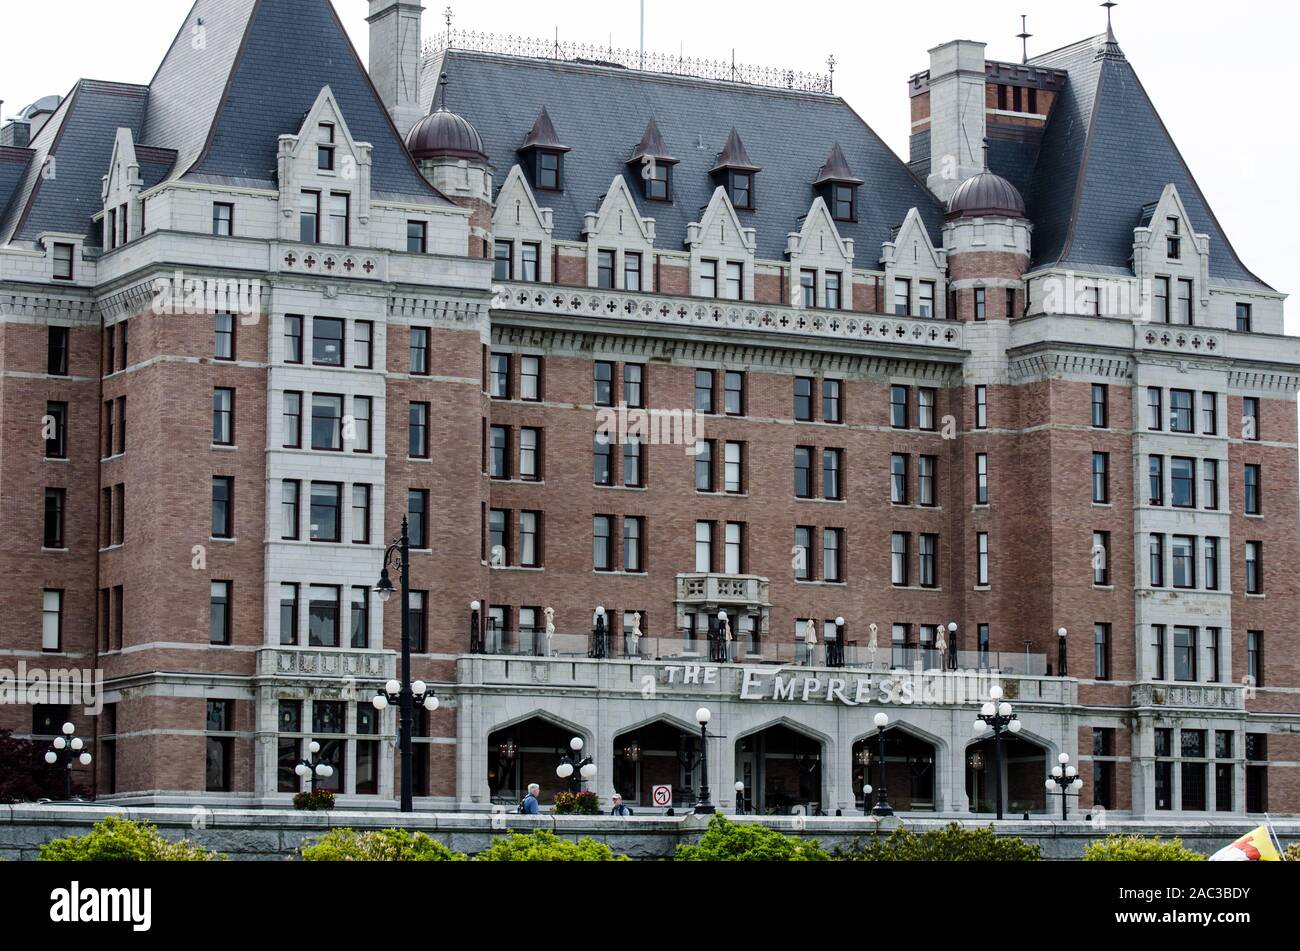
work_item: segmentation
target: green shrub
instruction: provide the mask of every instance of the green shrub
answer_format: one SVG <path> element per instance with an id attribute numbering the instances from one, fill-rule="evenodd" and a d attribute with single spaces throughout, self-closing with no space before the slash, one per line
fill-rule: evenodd
<path id="1" fill-rule="evenodd" d="M 917 834 L 901 827 L 882 840 L 877 834 L 867 838 L 855 838 L 846 850 L 837 850 L 837 858 L 856 861 L 904 861 L 908 862 L 999 861 L 1007 862 L 1036 861 L 1040 859 L 1040 849 L 1018 837 L 999 837 L 992 828 L 965 828 L 955 822 L 943 828 Z"/>
<path id="2" fill-rule="evenodd" d="M 295 809 L 307 811 L 321 811 L 332 810 L 335 805 L 335 798 L 333 792 L 328 790 L 318 790 L 309 792 L 299 792 L 293 798 L 293 804 Z"/>
<path id="3" fill-rule="evenodd" d="M 721 814 L 715 814 L 698 845 L 679 845 L 674 859 L 678 861 L 827 861 L 830 856 L 815 839 L 802 840 L 757 823 L 733 823 Z"/>
<path id="4" fill-rule="evenodd" d="M 455 852 L 422 832 L 410 832 L 396 828 L 359 832 L 349 828 L 332 830 L 314 842 L 301 848 L 303 860 L 310 861 L 463 861 L 467 858 L 463 853 Z"/>
<path id="5" fill-rule="evenodd" d="M 39 847 L 40 861 L 87 861 L 104 862 L 127 861 L 208 861 L 224 859 L 225 856 L 202 848 L 187 840 L 172 842 L 164 838 L 155 826 L 124 819 L 118 816 L 109 816 L 94 825 L 92 831 L 85 835 L 53 840 Z"/>
<path id="6" fill-rule="evenodd" d="M 594 792 L 584 791 L 577 793 L 563 791 L 556 795 L 554 801 L 554 813 L 561 815 L 597 815 L 600 811 L 600 799 Z"/>
<path id="7" fill-rule="evenodd" d="M 513 833 L 495 839 L 489 848 L 474 858 L 479 861 L 627 861 L 627 856 L 617 855 L 606 845 L 585 837 L 575 842 L 562 839 L 548 831 L 538 830 L 527 834 Z"/>
<path id="8" fill-rule="evenodd" d="M 1091 843 L 1084 851 L 1083 861 L 1119 861 L 1124 862 L 1147 861 L 1205 861 L 1204 855 L 1184 847 L 1181 839 L 1176 838 L 1168 842 L 1156 837 L 1110 835 L 1105 840 Z"/>

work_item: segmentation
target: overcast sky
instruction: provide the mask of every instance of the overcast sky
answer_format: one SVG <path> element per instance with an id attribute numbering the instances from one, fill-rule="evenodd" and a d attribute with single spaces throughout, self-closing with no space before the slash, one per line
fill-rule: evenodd
<path id="1" fill-rule="evenodd" d="M 1241 257 L 1261 278 L 1289 294 L 1299 290 L 1300 230 L 1293 225 L 1300 208 L 1300 124 L 1296 120 L 1295 36 L 1300 17 L 1294 5 L 1273 0 L 1126 0 L 1114 10 L 1116 34 Z M 696 0 L 646 0 L 646 49 L 729 60 L 733 47 L 738 62 L 820 72 L 831 52 L 836 58 L 835 88 L 896 151 L 906 157 L 909 123 L 906 77 L 928 66 L 928 48 L 955 37 L 986 41 L 990 58 L 1019 60 L 1020 13 L 1028 13 L 1031 56 L 1104 31 L 1105 13 L 1094 0 L 935 0 L 891 4 L 813 0 L 803 2 L 707 3 Z M 44 94 L 65 94 L 80 77 L 147 83 L 191 4 L 186 0 L 0 0 L 0 90 L 5 116 Z M 552 37 L 558 27 L 560 39 L 635 47 L 639 41 L 639 0 L 571 0 L 549 4 L 518 0 L 450 0 L 458 29 Z M 366 0 L 333 0 L 362 58 L 367 58 Z M 442 31 L 445 0 L 426 0 L 425 36 Z M 1288 306 L 1293 330 L 1300 328 L 1300 306 Z"/>

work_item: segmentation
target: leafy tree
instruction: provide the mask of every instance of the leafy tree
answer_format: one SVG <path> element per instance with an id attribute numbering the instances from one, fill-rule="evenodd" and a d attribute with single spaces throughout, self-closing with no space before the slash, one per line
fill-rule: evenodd
<path id="1" fill-rule="evenodd" d="M 1174 861 L 1204 861 L 1206 856 L 1185 847 L 1179 837 L 1167 842 L 1158 837 L 1124 836 L 1112 834 L 1102 841 L 1092 843 L 1084 850 L 1083 861 L 1116 861 L 1120 862 L 1153 861 L 1163 862 Z"/>
<path id="2" fill-rule="evenodd" d="M 901 827 L 882 840 L 875 834 L 868 839 L 856 838 L 846 850 L 837 850 L 837 858 L 855 861 L 950 862 L 955 861 L 1036 861 L 1040 859 L 1040 849 L 1018 837 L 999 837 L 992 828 L 965 828 L 955 822 L 945 827 L 918 834 Z"/>
<path id="3" fill-rule="evenodd" d="M 714 815 L 698 845 L 678 845 L 675 861 L 755 861 L 768 862 L 791 861 L 827 861 L 830 856 L 815 839 L 805 841 L 760 824 L 752 823 L 733 823 L 720 813 Z"/>
<path id="4" fill-rule="evenodd" d="M 76 861 L 99 862 L 139 861 L 208 861 L 224 859 L 225 856 L 202 848 L 187 840 L 172 842 L 163 837 L 155 826 L 111 815 L 96 823 L 89 834 L 53 840 L 39 846 L 39 861 Z"/>
<path id="5" fill-rule="evenodd" d="M 606 845 L 586 837 L 575 842 L 562 839 L 549 831 L 537 830 L 527 834 L 510 832 L 505 836 L 496 838 L 489 848 L 475 857 L 476 861 L 628 861 L 627 856 L 617 855 Z"/>
<path id="6" fill-rule="evenodd" d="M 14 739 L 11 730 L 0 730 L 0 803 L 28 802 L 44 798 L 62 797 L 62 779 L 57 768 L 51 766 L 44 761 L 44 749 L 35 741 Z"/>
<path id="7" fill-rule="evenodd" d="M 411 832 L 396 828 L 359 832 L 349 828 L 331 831 L 300 850 L 305 861 L 466 861 L 464 853 L 455 852 L 422 832 Z"/>

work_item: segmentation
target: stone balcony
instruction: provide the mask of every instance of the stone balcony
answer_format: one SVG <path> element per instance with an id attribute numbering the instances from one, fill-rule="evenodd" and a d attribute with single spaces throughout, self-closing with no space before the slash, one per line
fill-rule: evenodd
<path id="1" fill-rule="evenodd" d="M 492 306 L 498 310 L 559 317 L 613 320 L 712 330 L 795 335 L 914 348 L 960 355 L 963 351 L 963 325 L 957 322 L 928 318 L 890 316 L 843 310 L 808 309 L 748 301 L 731 301 L 612 290 L 510 282 L 497 284 Z"/>
<path id="2" fill-rule="evenodd" d="M 679 574 L 676 579 L 677 600 L 680 604 L 703 607 L 717 606 L 726 607 L 730 606 L 756 608 L 770 606 L 768 579 L 755 576 L 700 574 Z"/>

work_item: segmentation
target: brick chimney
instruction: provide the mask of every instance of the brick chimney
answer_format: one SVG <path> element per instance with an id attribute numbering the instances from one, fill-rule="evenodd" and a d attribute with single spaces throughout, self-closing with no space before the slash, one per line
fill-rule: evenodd
<path id="1" fill-rule="evenodd" d="M 404 137 L 425 112 L 420 103 L 421 24 L 423 8 L 418 0 L 369 0 L 369 72 L 400 134 Z"/>
<path id="2" fill-rule="evenodd" d="M 967 40 L 955 40 L 930 50 L 929 88 L 930 92 L 930 172 L 926 184 L 939 199 L 946 202 L 963 182 L 984 170 L 983 146 L 986 135 L 986 44 Z"/>

